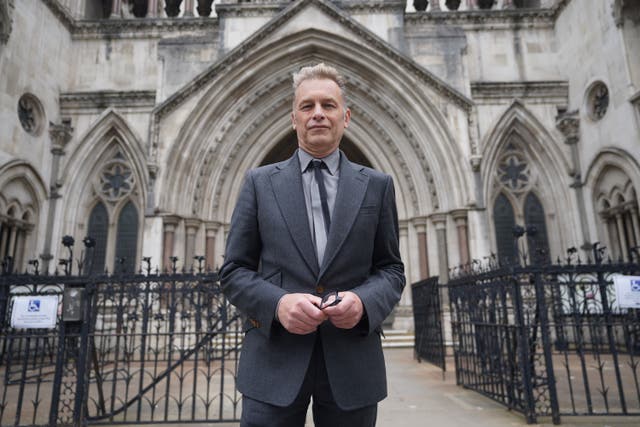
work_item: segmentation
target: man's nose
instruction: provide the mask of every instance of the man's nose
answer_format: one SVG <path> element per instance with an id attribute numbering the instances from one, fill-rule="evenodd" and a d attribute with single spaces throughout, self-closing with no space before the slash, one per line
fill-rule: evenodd
<path id="1" fill-rule="evenodd" d="M 324 116 L 324 111 L 321 104 L 316 104 L 314 108 L 313 115 L 314 119 L 323 118 Z"/>

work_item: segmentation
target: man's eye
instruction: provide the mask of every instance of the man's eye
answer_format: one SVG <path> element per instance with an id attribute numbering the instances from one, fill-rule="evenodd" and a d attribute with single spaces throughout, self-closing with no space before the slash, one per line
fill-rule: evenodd
<path id="1" fill-rule="evenodd" d="M 331 103 L 327 104 L 323 104 L 323 108 L 327 109 L 331 109 L 336 108 L 336 105 L 334 104 Z"/>
<path id="2" fill-rule="evenodd" d="M 307 104 L 303 105 L 299 108 L 303 111 L 306 111 L 312 108 L 311 105 Z"/>

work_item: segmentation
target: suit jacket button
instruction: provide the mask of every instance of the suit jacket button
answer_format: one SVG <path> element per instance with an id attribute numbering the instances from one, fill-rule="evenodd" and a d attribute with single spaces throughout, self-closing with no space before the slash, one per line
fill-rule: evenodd
<path id="1" fill-rule="evenodd" d="M 316 293 L 319 294 L 323 294 L 324 292 L 324 287 L 322 285 L 318 285 L 316 288 Z"/>

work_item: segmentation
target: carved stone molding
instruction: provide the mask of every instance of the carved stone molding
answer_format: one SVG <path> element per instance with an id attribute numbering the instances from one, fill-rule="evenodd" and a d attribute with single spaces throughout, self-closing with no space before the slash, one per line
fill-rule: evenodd
<path id="1" fill-rule="evenodd" d="M 60 106 L 63 116 L 71 113 L 82 114 L 93 113 L 102 111 L 107 108 L 121 108 L 136 109 L 144 111 L 151 111 L 155 105 L 156 91 L 116 91 L 104 90 L 106 91 L 76 92 L 62 93 L 60 96 Z"/>
<path id="2" fill-rule="evenodd" d="M 13 18 L 12 18 L 14 7 L 14 0 L 0 0 L 0 44 L 6 44 L 8 41 L 12 30 Z"/>
<path id="3" fill-rule="evenodd" d="M 516 28 L 548 28 L 553 26 L 555 21 L 561 12 L 571 0 L 559 0 L 550 8 L 528 9 L 516 9 L 512 8 L 502 9 L 452 11 L 422 12 L 406 13 L 404 20 L 409 25 L 438 24 L 461 26 L 465 29 L 479 29 L 486 30 Z"/>
<path id="4" fill-rule="evenodd" d="M 522 82 L 471 82 L 471 91 L 473 100 L 480 104 L 489 104 L 517 99 L 525 100 L 530 103 L 539 103 L 561 105 L 567 105 L 569 97 L 569 86 L 567 81 L 524 81 Z"/>
<path id="5" fill-rule="evenodd" d="M 566 143 L 571 145 L 577 143 L 579 139 L 580 135 L 580 123 L 579 114 L 578 110 L 574 110 L 557 116 L 556 119 L 556 128 L 564 135 Z"/>
<path id="6" fill-rule="evenodd" d="M 218 20 L 214 18 L 156 18 L 106 19 L 98 21 L 83 21 L 75 20 L 69 11 L 56 0 L 42 0 L 44 3 L 69 31 L 73 39 L 103 39 L 109 36 L 120 38 L 164 38 L 173 34 L 182 35 L 186 32 L 194 32 L 209 33 L 218 31 Z"/>

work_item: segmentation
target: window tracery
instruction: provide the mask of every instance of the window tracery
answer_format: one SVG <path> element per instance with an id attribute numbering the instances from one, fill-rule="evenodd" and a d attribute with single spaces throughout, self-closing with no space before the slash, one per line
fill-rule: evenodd
<path id="1" fill-rule="evenodd" d="M 87 234 L 95 239 L 96 243 L 90 262 L 90 272 L 99 274 L 114 269 L 131 272 L 136 271 L 139 223 L 138 209 L 135 202 L 139 195 L 136 176 L 128 160 L 119 147 L 116 147 L 106 161 L 98 168 L 92 181 L 93 196 L 90 204 L 91 208 L 88 214 L 88 223 Z"/>
<path id="2" fill-rule="evenodd" d="M 493 189 L 494 195 L 492 209 L 497 252 L 501 262 L 514 262 L 518 252 L 523 250 L 529 253 L 529 261 L 549 261 L 549 246 L 544 207 L 538 195 L 540 189 L 537 169 L 531 161 L 523 148 L 524 142 L 516 135 L 512 135 L 510 140 L 504 148 L 498 160 L 494 176 Z M 513 234 L 513 230 L 516 225 L 524 225 L 528 230 L 526 242 L 521 243 L 521 247 L 516 248 Z"/>

